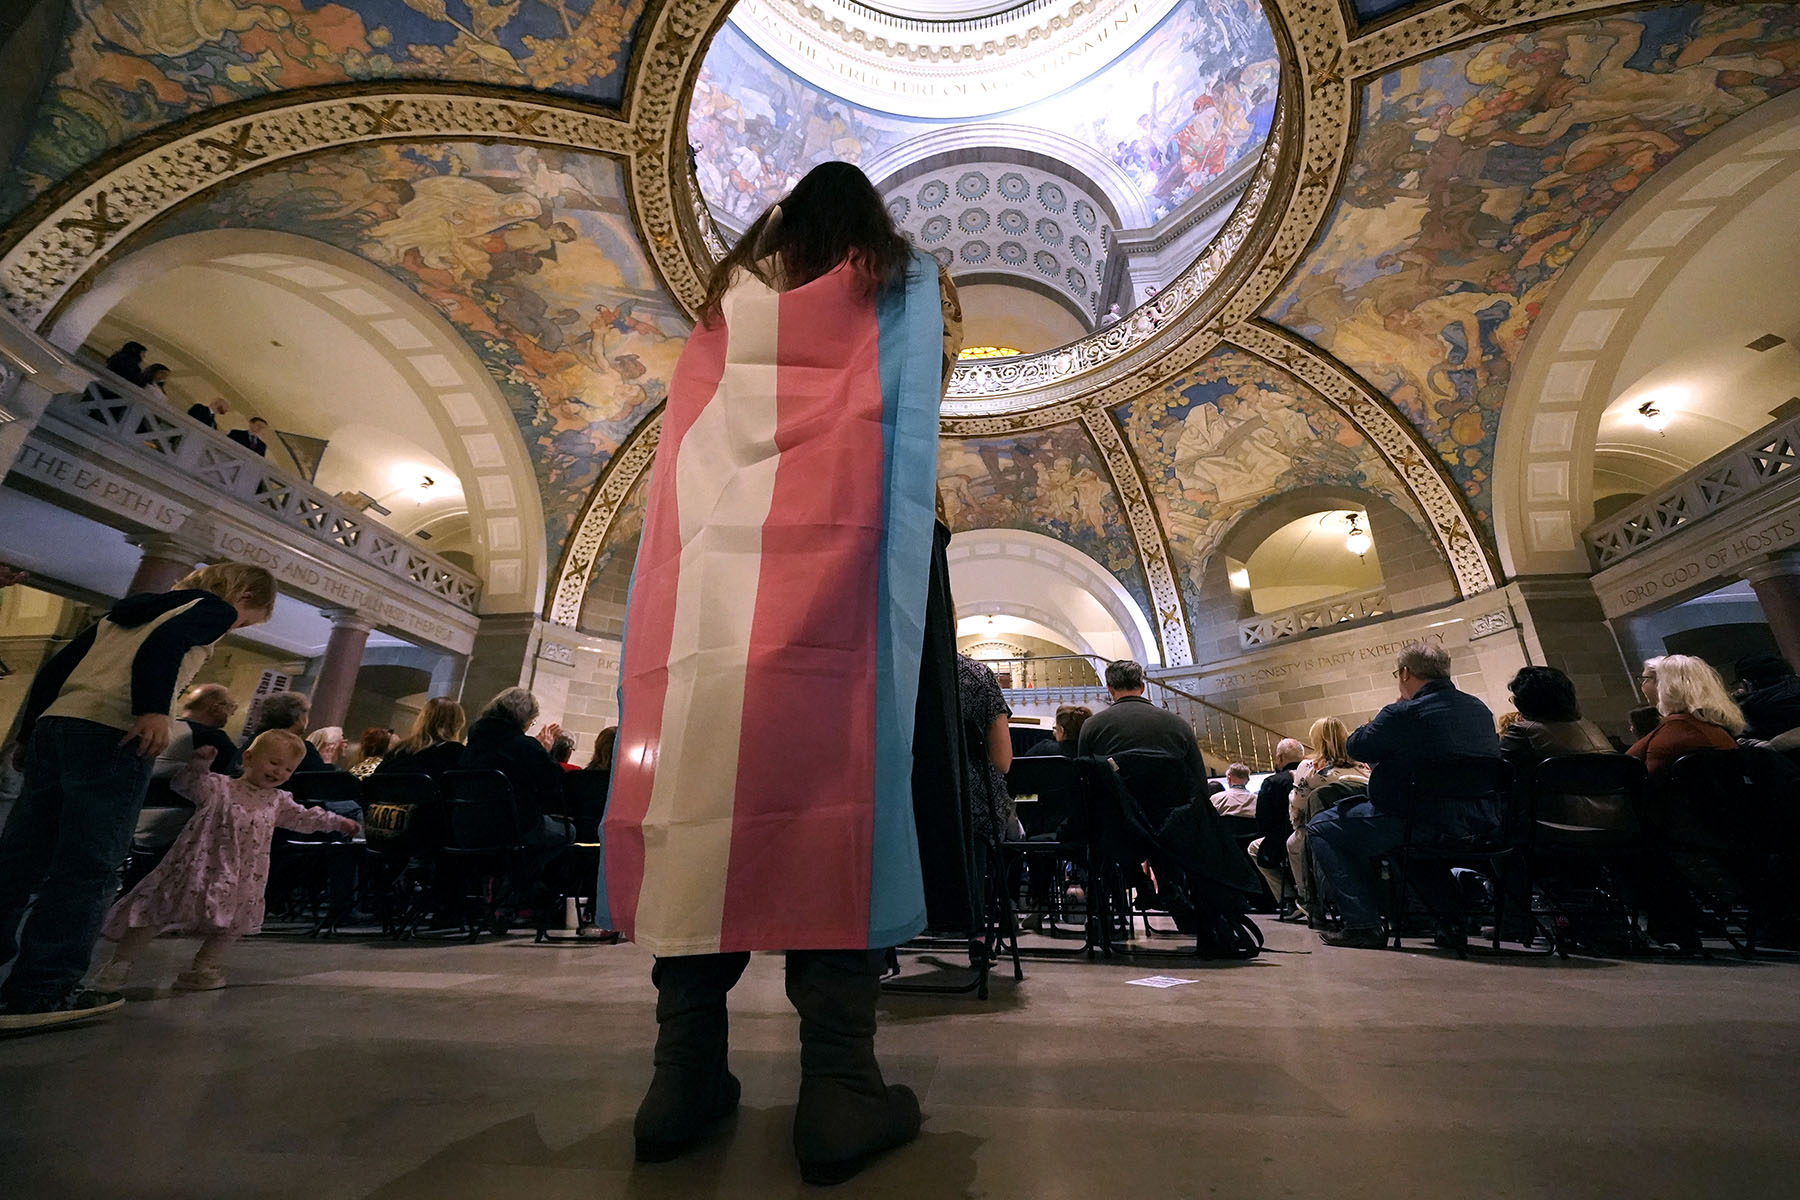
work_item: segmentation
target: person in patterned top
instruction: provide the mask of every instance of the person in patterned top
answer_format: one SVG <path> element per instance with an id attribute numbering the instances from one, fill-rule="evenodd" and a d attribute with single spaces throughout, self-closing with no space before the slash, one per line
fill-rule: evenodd
<path id="1" fill-rule="evenodd" d="M 213 990 L 226 986 L 219 960 L 240 937 L 261 930 L 273 831 L 359 833 L 358 822 L 320 808 L 305 808 L 281 788 L 303 758 L 302 739 L 289 731 L 271 730 L 258 735 L 245 752 L 242 777 L 231 779 L 208 771 L 216 750 L 199 748 L 172 786 L 195 803 L 196 811 L 165 859 L 110 911 L 102 935 L 119 943 L 112 960 L 95 979 L 96 986 L 112 992 L 124 987 L 135 960 L 155 937 L 169 929 L 204 938 L 190 968 L 177 976 L 173 985 L 180 990 Z"/>

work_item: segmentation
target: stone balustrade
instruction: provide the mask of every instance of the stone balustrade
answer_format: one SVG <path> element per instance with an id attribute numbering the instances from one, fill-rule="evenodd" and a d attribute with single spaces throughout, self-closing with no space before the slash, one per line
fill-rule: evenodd
<path id="1" fill-rule="evenodd" d="M 1800 412 L 1774 422 L 1654 492 L 1588 528 L 1583 536 L 1595 567 L 1605 569 L 1650 548 L 1707 517 L 1800 476 Z"/>
<path id="2" fill-rule="evenodd" d="M 1390 598 L 1385 586 L 1361 592 L 1343 594 L 1269 614 L 1260 614 L 1239 623 L 1240 645 L 1246 649 L 1264 646 L 1312 632 L 1327 630 L 1389 614 L 1391 610 Z"/>

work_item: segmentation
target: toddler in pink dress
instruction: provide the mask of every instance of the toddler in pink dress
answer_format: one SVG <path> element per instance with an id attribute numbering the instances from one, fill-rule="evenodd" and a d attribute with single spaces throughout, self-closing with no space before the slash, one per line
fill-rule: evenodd
<path id="1" fill-rule="evenodd" d="M 292 732 L 275 730 L 261 733 L 245 751 L 241 778 L 231 779 L 208 771 L 216 751 L 200 748 L 170 785 L 194 802 L 197 808 L 163 861 L 112 908 L 103 927 L 104 936 L 119 943 L 113 958 L 95 979 L 112 991 L 123 987 L 137 955 L 166 928 L 205 938 L 190 967 L 175 978 L 174 988 L 191 991 L 212 990 L 226 986 L 218 961 L 238 938 L 261 929 L 273 831 L 278 827 L 301 832 L 359 832 L 358 822 L 323 810 L 303 807 L 286 791 L 279 790 L 302 760 L 305 744 Z"/>

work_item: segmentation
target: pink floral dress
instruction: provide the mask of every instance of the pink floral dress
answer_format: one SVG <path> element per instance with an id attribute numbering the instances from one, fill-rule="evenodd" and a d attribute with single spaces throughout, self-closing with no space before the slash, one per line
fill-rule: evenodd
<path id="1" fill-rule="evenodd" d="M 115 941 L 129 928 L 149 925 L 200 935 L 255 933 L 261 928 L 273 830 L 278 827 L 301 832 L 354 832 L 356 823 L 326 810 L 301 807 L 286 790 L 254 788 L 242 781 L 210 772 L 183 779 L 184 790 L 197 808 L 163 861 L 110 910 L 102 933 Z"/>

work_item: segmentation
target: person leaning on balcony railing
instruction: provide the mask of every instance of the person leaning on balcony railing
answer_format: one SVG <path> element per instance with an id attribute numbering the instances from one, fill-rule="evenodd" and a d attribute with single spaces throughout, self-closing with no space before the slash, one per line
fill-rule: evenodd
<path id="1" fill-rule="evenodd" d="M 148 390 L 153 390 L 156 395 L 166 398 L 165 385 L 171 374 L 171 370 L 166 364 L 154 363 L 145 368 L 141 380 L 141 386 Z"/>
<path id="2" fill-rule="evenodd" d="M 144 377 L 144 357 L 148 348 L 143 344 L 134 340 L 125 343 L 105 360 L 106 369 L 128 383 L 140 384 Z"/>
<path id="3" fill-rule="evenodd" d="M 106 904 L 116 887 L 116 868 L 125 858 L 156 759 L 172 740 L 174 700 L 225 632 L 268 620 L 275 600 L 275 579 L 261 567 L 222 562 L 188 574 L 170 592 L 132 595 L 115 604 L 103 619 L 69 643 L 40 669 L 26 700 L 21 723 L 25 784 L 0 836 L 0 965 L 15 959 L 12 972 L 0 989 L 0 1029 L 19 1030 L 86 1019 L 117 1009 L 123 998 L 81 987 Z M 32 908 L 22 932 L 19 921 Z"/>
<path id="4" fill-rule="evenodd" d="M 257 454 L 266 456 L 267 444 L 263 436 L 268 431 L 268 422 L 259 416 L 249 418 L 247 430 L 232 430 L 227 433 L 227 437 Z"/>
<path id="5" fill-rule="evenodd" d="M 229 402 L 224 397 L 215 397 L 209 401 L 194 404 L 186 411 L 189 417 L 211 428 L 218 429 L 217 418 L 230 412 Z"/>

